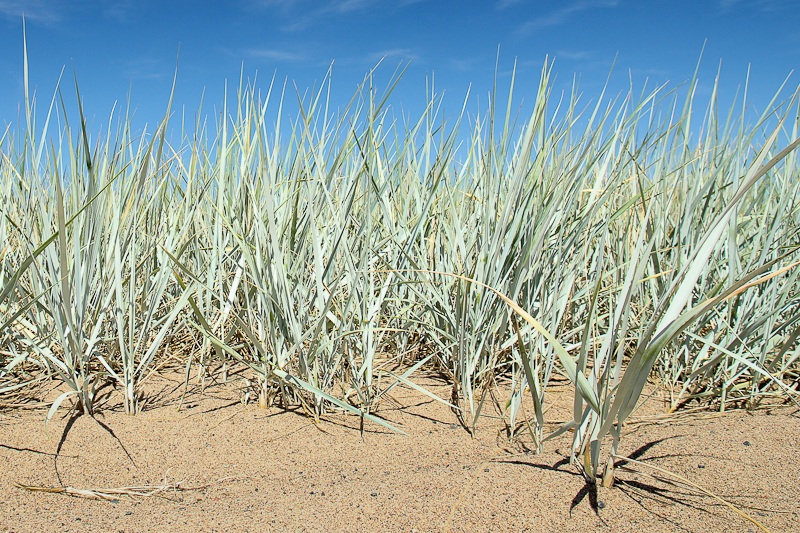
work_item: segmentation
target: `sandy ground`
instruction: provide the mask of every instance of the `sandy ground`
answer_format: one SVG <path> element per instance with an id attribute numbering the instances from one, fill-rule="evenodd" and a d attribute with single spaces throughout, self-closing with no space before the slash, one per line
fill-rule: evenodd
<path id="1" fill-rule="evenodd" d="M 617 470 L 618 484 L 597 494 L 588 491 L 581 475 L 567 460 L 571 434 L 546 443 L 543 454 L 526 452 L 525 440 L 509 442 L 500 417 L 483 418 L 473 439 L 449 408 L 405 387 L 392 390 L 392 400 L 381 403 L 379 414 L 408 433 L 404 437 L 367 422 L 363 436 L 356 417 L 332 414 L 317 425 L 300 412 L 242 404 L 236 383 L 191 389 L 181 410 L 176 410 L 179 377 L 155 377 L 150 405 L 139 416 L 126 416 L 119 407 L 117 393 L 97 418 L 69 416 L 63 407 L 46 428 L 43 409 L 16 409 L 0 412 L 0 531 L 23 532 L 62 531 L 382 531 L 647 531 L 759 531 L 754 525 L 709 496 L 643 466 L 630 464 Z M 681 475 L 735 504 L 772 531 L 800 531 L 800 412 L 787 406 L 755 411 L 688 415 L 636 424 L 626 430 L 620 453 Z M 109 489 L 135 486 L 171 488 L 151 496 L 117 496 L 115 501 L 100 501 L 62 493 L 34 492 L 15 485 L 84 489 Z M 423 379 L 423 383 L 447 398 L 449 389 Z"/>

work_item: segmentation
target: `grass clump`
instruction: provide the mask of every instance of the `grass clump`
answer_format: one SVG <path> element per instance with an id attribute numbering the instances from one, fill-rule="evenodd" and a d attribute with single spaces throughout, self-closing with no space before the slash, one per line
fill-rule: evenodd
<path id="1" fill-rule="evenodd" d="M 613 480 L 613 461 L 625 423 L 650 379 L 670 390 L 673 410 L 695 401 L 721 408 L 742 402 L 754 404 L 773 394 L 796 399 L 798 384 L 798 164 L 798 92 L 773 100 L 754 126 L 747 123 L 745 109 L 722 122 L 713 97 L 698 128 L 692 95 L 679 106 L 678 95 L 665 87 L 580 109 L 577 92 L 553 100 L 550 62 L 545 62 L 531 115 L 521 122 L 511 114 L 515 80 L 511 81 L 505 113 L 493 101 L 486 115 L 462 112 L 448 123 L 439 118 L 439 98 L 432 96 L 421 118 L 402 127 L 393 117 L 386 97 L 402 73 L 397 72 L 380 98 L 373 90 L 371 73 L 345 110 L 334 113 L 325 89 L 299 100 L 299 117 L 284 125 L 284 92 L 271 84 L 265 96 L 243 83 L 231 108 L 225 101 L 216 128 L 182 122 L 179 143 L 169 142 L 170 108 L 154 133 L 135 136 L 126 117 L 92 140 L 80 111 L 75 129 L 67 120 L 53 133 L 50 119 L 58 114 L 55 99 L 37 136 L 34 103 L 26 102 L 27 128 L 2 137 L 2 205 L 0 265 L 0 394 L 18 393 L 44 377 L 62 381 L 69 389 L 53 403 L 48 419 L 66 399 L 91 416 L 98 384 L 111 379 L 119 387 L 130 415 L 141 409 L 140 384 L 148 373 L 175 361 L 205 377 L 214 365 L 243 364 L 252 372 L 261 405 L 300 403 L 312 417 L 339 408 L 391 428 L 373 409 L 382 395 L 400 383 L 431 394 L 414 383 L 414 372 L 425 366 L 440 369 L 454 385 L 450 402 L 474 428 L 489 392 L 499 386 L 506 395 L 509 425 L 516 428 L 523 396 L 531 393 L 535 412 L 530 427 L 539 447 L 547 437 L 573 431 L 573 458 L 590 482 Z M 574 384 L 573 418 L 550 435 L 544 435 L 549 384 L 560 373 Z M 267 118 L 272 105 L 278 105 L 274 123 Z"/>

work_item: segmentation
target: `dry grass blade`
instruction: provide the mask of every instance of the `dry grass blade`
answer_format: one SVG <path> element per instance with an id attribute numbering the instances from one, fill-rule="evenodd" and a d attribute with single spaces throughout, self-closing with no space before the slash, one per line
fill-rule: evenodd
<path id="1" fill-rule="evenodd" d="M 185 486 L 183 481 L 173 482 L 167 482 L 166 476 L 162 484 L 156 485 L 146 485 L 109 488 L 79 488 L 68 486 L 53 487 L 25 485 L 15 482 L 16 487 L 27 491 L 64 494 L 77 497 L 109 501 L 117 501 L 119 497 L 144 498 L 163 495 L 168 492 L 182 492 L 203 490 L 210 487 L 213 483 L 193 486 Z M 222 483 L 236 478 L 229 477 L 220 479 L 215 483 Z"/>

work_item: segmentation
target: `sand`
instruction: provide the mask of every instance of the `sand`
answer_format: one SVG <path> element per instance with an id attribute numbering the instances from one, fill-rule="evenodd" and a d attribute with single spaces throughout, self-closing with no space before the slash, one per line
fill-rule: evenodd
<path id="1" fill-rule="evenodd" d="M 396 387 L 377 413 L 408 434 L 398 435 L 367 421 L 362 434 L 357 417 L 332 413 L 316 424 L 300 410 L 242 404 L 240 380 L 190 389 L 179 411 L 180 377 L 172 375 L 153 377 L 146 407 L 138 416 L 125 416 L 115 391 L 94 418 L 70 415 L 64 407 L 45 428 L 46 409 L 25 407 L 0 411 L 0 531 L 19 532 L 64 531 L 200 531 L 204 532 L 273 531 L 638 531 L 758 531 L 757 527 L 711 497 L 644 466 L 630 464 L 617 470 L 617 485 L 594 494 L 568 459 L 571 433 L 547 442 L 542 454 L 531 453 L 529 436 L 510 442 L 502 419 L 488 411 L 471 437 L 449 408 L 411 389 Z M 800 412 L 787 406 L 717 413 L 702 412 L 663 419 L 647 417 L 664 409 L 656 400 L 636 416 L 645 421 L 627 427 L 619 452 L 680 475 L 729 501 L 773 531 L 800 531 Z M 164 491 L 142 496 L 117 495 L 114 502 L 20 488 L 16 485 L 104 490 L 125 487 Z M 561 400 L 556 390 L 550 417 L 566 416 L 569 395 L 565 389 Z M 445 398 L 450 390 L 431 378 L 419 379 Z"/>

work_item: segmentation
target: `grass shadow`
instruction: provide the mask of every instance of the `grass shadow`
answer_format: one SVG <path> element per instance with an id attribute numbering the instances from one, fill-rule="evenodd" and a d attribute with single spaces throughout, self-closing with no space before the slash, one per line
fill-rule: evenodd
<path id="1" fill-rule="evenodd" d="M 55 454 L 53 455 L 54 461 L 54 468 L 57 480 L 59 485 L 63 486 L 64 484 L 61 478 L 58 468 L 58 460 L 60 453 L 69 433 L 77 420 L 81 416 L 80 412 L 72 411 L 67 421 L 63 430 L 59 441 L 57 445 Z"/>
<path id="2" fill-rule="evenodd" d="M 61 478 L 58 468 L 58 459 L 61 455 L 61 451 L 68 436 L 75 423 L 83 414 L 77 411 L 73 410 L 70 415 L 61 434 L 55 453 L 53 454 L 55 475 L 59 485 L 63 486 L 64 484 Z M 89 416 L 97 425 L 111 436 L 118 444 L 126 456 L 134 467 L 137 465 L 120 439 L 108 425 L 93 416 Z"/>

